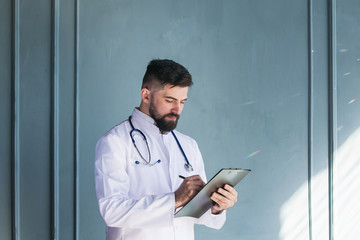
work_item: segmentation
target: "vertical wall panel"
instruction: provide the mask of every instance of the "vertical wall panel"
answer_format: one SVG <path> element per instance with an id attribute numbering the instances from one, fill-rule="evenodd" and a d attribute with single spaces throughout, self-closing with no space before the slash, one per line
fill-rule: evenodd
<path id="1" fill-rule="evenodd" d="M 59 109 L 58 120 L 59 134 L 58 138 L 59 160 L 58 172 L 59 180 L 58 191 L 59 211 L 57 236 L 62 240 L 75 239 L 75 231 L 76 227 L 75 214 L 75 137 L 75 75 L 75 2 L 71 0 L 61 0 L 59 6 L 59 38 L 58 46 L 59 50 L 58 59 L 58 72 L 59 84 L 58 93 Z"/>
<path id="2" fill-rule="evenodd" d="M 311 207 L 312 239 L 317 240 L 329 240 L 329 205 L 328 198 L 329 194 L 328 187 L 328 137 L 328 88 L 328 25 L 327 0 L 320 1 L 316 0 L 311 2 L 312 6 L 312 35 L 313 43 L 311 51 L 312 57 L 312 78 L 313 76 L 312 103 L 313 108 L 312 115 L 312 123 L 313 135 L 311 136 L 312 144 L 312 161 L 310 166 L 311 170 Z"/>
<path id="3" fill-rule="evenodd" d="M 20 47 L 19 72 L 20 76 L 19 87 L 16 91 L 15 95 L 20 104 L 19 115 L 20 113 L 19 126 L 19 139 L 17 148 L 19 149 L 19 185 L 14 186 L 19 188 L 19 219 L 20 225 L 18 231 L 22 239 L 50 239 L 52 230 L 52 217 L 51 185 L 52 179 L 51 168 L 52 164 L 51 151 L 51 78 L 51 2 L 47 1 L 21 1 L 19 6 L 20 30 Z"/>
<path id="4" fill-rule="evenodd" d="M 12 44 L 11 23 L 12 25 L 11 16 L 11 12 L 12 8 L 11 1 L 0 1 L 0 190 L 0 239 L 5 239 L 3 240 L 11 239 L 12 229 L 12 205 L 11 201 L 12 197 L 12 174 L 11 176 L 12 169 L 11 158 L 12 140 L 11 133 L 12 129 L 11 92 L 12 87 L 11 74 Z"/>
<path id="5" fill-rule="evenodd" d="M 360 159 L 360 65 L 360 2 L 355 0 L 346 0 L 344 1 L 336 1 L 336 31 L 335 35 L 336 39 L 335 53 L 336 57 L 336 78 L 337 82 L 336 89 L 337 98 L 334 106 L 337 110 L 336 120 L 337 124 L 335 127 L 337 141 L 334 150 L 335 157 L 334 162 L 334 239 L 359 239 L 360 231 Z"/>
<path id="6" fill-rule="evenodd" d="M 195 84 L 192 88 L 179 124 L 179 129 L 197 140 L 204 157 L 209 177 L 222 167 L 241 167 L 254 169 L 252 173 L 240 187 L 241 195 L 235 208 L 228 212 L 228 221 L 221 231 L 199 227 L 195 236 L 199 239 L 216 239 L 220 237 L 228 239 L 292 239 L 295 235 L 302 239 L 308 239 L 308 213 L 307 182 L 308 176 L 307 145 L 308 113 L 307 109 L 308 85 L 307 2 L 299 1 L 264 1 L 182 1 L 180 5 L 165 1 L 139 1 L 135 2 L 87 1 L 80 5 L 80 21 L 79 112 L 80 122 L 79 137 L 80 239 L 87 239 L 92 235 L 104 239 L 104 225 L 99 216 L 93 186 L 93 151 L 96 140 L 112 126 L 125 119 L 140 102 L 139 90 L 147 62 L 154 58 L 171 58 L 185 65 L 193 75 Z"/>

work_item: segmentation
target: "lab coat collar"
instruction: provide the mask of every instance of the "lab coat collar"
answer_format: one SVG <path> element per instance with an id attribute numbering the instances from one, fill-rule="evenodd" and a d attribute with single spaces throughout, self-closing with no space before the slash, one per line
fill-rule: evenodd
<path id="1" fill-rule="evenodd" d="M 166 135 L 170 132 L 166 132 L 162 133 L 156 125 L 155 120 L 151 117 L 147 115 L 141 111 L 137 108 L 134 108 L 132 115 L 132 118 L 140 121 L 145 124 L 146 124 L 146 126 L 153 130 L 154 130 L 161 134 Z"/>
<path id="2" fill-rule="evenodd" d="M 152 125 L 156 126 L 155 123 L 154 119 L 144 113 L 137 108 L 134 108 L 132 115 L 132 118 L 137 119 L 139 118 L 140 119 L 143 121 L 145 121 L 151 124 Z"/>

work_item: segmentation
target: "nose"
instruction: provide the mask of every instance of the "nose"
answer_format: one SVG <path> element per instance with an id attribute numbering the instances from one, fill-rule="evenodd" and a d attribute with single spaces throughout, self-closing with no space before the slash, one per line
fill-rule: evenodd
<path id="1" fill-rule="evenodd" d="M 174 113 L 180 115 L 180 114 L 182 111 L 183 106 L 182 105 L 180 102 L 176 102 L 176 104 L 175 102 L 172 109 L 172 113 Z"/>

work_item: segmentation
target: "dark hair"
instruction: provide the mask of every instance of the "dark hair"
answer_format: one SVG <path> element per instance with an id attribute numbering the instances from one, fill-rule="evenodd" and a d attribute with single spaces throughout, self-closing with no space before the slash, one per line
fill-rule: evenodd
<path id="1" fill-rule="evenodd" d="M 174 61 L 166 59 L 161 60 L 159 59 L 154 59 L 148 64 L 147 69 L 143 78 L 142 88 L 146 87 L 155 80 L 162 85 L 169 84 L 173 86 L 187 87 L 193 84 L 191 75 L 185 67 L 179 64 Z"/>

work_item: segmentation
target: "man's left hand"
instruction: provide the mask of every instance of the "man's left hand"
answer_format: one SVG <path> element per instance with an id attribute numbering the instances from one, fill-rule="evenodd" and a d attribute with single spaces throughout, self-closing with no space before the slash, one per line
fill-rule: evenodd
<path id="1" fill-rule="evenodd" d="M 215 192 L 211 195 L 211 199 L 216 203 L 211 207 L 212 214 L 218 214 L 227 209 L 233 206 L 237 200 L 238 193 L 237 192 L 234 188 L 227 184 L 222 188 L 220 188 Z"/>

